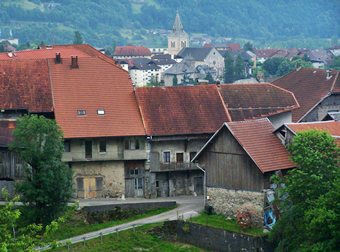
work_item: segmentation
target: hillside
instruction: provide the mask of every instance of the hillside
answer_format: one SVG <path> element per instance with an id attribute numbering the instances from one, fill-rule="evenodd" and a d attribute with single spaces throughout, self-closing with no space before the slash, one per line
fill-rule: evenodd
<path id="1" fill-rule="evenodd" d="M 131 43 L 152 46 L 164 46 L 166 42 L 165 38 L 149 29 L 170 29 L 177 9 L 180 12 L 185 29 L 190 33 L 204 33 L 217 37 L 230 37 L 256 41 L 263 44 L 274 43 L 278 41 L 290 41 L 292 45 L 307 41 L 318 41 L 336 37 L 340 38 L 340 2 L 336 0 L 301 0 L 297 1 L 289 0 L 278 0 L 274 1 L 260 0 L 243 1 L 231 0 L 186 0 L 102 0 L 98 1 L 87 0 L 0 0 L 0 21 L 1 37 L 9 37 L 11 33 L 23 42 L 30 41 L 50 43 L 72 43 L 74 30 L 79 30 L 83 35 L 86 42 L 98 46 L 105 46 L 112 45 L 113 41 L 117 44 Z"/>

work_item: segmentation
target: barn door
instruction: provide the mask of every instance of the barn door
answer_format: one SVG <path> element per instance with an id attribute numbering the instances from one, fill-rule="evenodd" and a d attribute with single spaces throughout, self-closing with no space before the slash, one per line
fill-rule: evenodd
<path id="1" fill-rule="evenodd" d="M 203 177 L 194 177 L 194 192 L 198 195 L 203 195 Z"/>
<path id="2" fill-rule="evenodd" d="M 95 198 L 96 196 L 96 178 L 94 177 L 84 177 L 84 198 Z"/>

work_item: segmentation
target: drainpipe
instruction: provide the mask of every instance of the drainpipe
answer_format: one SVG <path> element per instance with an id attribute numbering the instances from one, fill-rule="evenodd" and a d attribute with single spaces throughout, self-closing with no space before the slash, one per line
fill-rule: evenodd
<path id="1" fill-rule="evenodd" d="M 196 163 L 196 165 L 195 163 L 196 167 L 200 169 L 204 174 L 204 183 L 203 187 L 204 197 L 204 208 L 206 205 L 207 194 L 206 185 L 206 171 L 202 168 Z"/>

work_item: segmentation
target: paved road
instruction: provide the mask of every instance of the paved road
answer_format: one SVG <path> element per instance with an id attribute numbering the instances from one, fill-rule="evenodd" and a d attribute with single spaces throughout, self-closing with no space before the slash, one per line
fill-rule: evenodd
<path id="1" fill-rule="evenodd" d="M 80 207 L 94 205 L 103 205 L 112 204 L 131 203 L 142 202 L 177 201 L 178 207 L 172 210 L 153 216 L 123 224 L 111 227 L 88 233 L 77 236 L 61 241 L 62 244 L 66 244 L 66 242 L 71 242 L 72 244 L 95 238 L 124 230 L 130 229 L 134 227 L 139 226 L 146 224 L 161 222 L 168 220 L 174 220 L 178 218 L 189 219 L 187 218 L 193 217 L 203 210 L 203 197 L 171 197 L 167 198 L 147 199 L 134 199 L 118 200 L 106 199 L 100 200 L 96 199 L 92 200 L 81 200 L 79 203 Z"/>

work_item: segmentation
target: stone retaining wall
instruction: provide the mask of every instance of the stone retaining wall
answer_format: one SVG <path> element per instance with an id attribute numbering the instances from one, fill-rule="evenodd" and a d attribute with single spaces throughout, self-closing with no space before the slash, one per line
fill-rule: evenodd
<path id="1" fill-rule="evenodd" d="M 215 213 L 224 215 L 224 216 L 232 218 L 236 218 L 236 213 L 239 208 L 247 206 L 253 210 L 254 210 L 253 219 L 255 226 L 262 227 L 263 225 L 263 214 L 265 194 L 261 192 L 246 191 L 236 190 L 232 190 L 220 188 L 207 187 L 207 194 L 209 198 L 207 201 L 207 205 L 211 206 Z"/>

